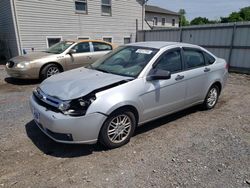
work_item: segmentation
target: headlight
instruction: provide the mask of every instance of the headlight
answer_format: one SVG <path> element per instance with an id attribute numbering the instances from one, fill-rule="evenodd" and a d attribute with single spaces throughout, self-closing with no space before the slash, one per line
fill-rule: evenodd
<path id="1" fill-rule="evenodd" d="M 61 104 L 60 102 L 58 109 L 62 111 L 63 112 L 69 109 L 70 105 L 70 103 L 68 102 L 62 102 Z"/>
<path id="2" fill-rule="evenodd" d="M 63 102 L 58 106 L 59 110 L 63 112 L 66 115 L 77 116 L 81 116 L 85 115 L 88 108 L 91 104 L 96 98 L 95 96 L 91 95 L 83 97 L 76 99 L 75 99 L 69 102 Z"/>
<path id="3" fill-rule="evenodd" d="M 21 62 L 17 64 L 16 67 L 22 69 L 26 67 L 28 64 L 29 66 L 29 62 Z"/>

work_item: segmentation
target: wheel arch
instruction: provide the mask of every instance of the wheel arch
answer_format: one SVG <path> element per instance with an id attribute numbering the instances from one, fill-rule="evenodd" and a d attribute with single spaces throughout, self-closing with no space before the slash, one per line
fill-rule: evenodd
<path id="1" fill-rule="evenodd" d="M 50 64 L 54 64 L 58 66 L 61 72 L 65 71 L 64 70 L 63 66 L 59 63 L 54 61 L 50 62 L 48 62 L 42 65 L 39 71 L 39 77 L 41 77 L 41 73 L 44 67 Z"/>
<path id="2" fill-rule="evenodd" d="M 139 120 L 139 114 L 138 110 L 135 106 L 128 104 L 124 105 L 122 105 L 118 107 L 117 107 L 111 111 L 108 115 L 110 115 L 120 110 L 124 110 L 125 109 L 131 111 L 135 116 L 136 121 L 136 125 L 138 124 Z"/>
<path id="3" fill-rule="evenodd" d="M 208 88 L 210 89 L 213 85 L 214 87 L 214 85 L 218 87 L 219 91 L 219 95 L 220 95 L 222 88 L 222 83 L 220 81 L 216 81 Z"/>

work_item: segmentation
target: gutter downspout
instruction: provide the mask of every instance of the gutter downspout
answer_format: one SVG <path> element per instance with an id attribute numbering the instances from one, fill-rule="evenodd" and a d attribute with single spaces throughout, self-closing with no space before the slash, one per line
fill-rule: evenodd
<path id="1" fill-rule="evenodd" d="M 20 55 L 22 54 L 21 47 L 21 43 L 19 30 L 18 25 L 19 25 L 18 22 L 16 11 L 16 7 L 15 0 L 12 0 L 10 1 L 11 5 L 11 9 L 14 25 L 15 33 L 16 37 L 16 41 L 18 50 L 18 54 Z"/>

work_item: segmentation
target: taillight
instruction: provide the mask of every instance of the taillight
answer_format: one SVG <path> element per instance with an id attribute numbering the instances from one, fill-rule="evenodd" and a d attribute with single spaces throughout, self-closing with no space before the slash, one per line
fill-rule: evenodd
<path id="1" fill-rule="evenodd" d="M 230 64 L 226 63 L 225 67 L 228 71 L 229 67 L 229 65 Z"/>

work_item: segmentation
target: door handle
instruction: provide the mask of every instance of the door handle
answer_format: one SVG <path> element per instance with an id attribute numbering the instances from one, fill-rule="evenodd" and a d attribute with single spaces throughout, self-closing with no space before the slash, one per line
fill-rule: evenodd
<path id="1" fill-rule="evenodd" d="M 185 77 L 182 75 L 177 75 L 175 79 L 176 81 L 181 80 Z"/>
<path id="2" fill-rule="evenodd" d="M 91 56 L 87 56 L 87 59 L 92 59 L 92 57 Z"/>
<path id="3" fill-rule="evenodd" d="M 212 69 L 206 67 L 204 70 L 204 72 L 208 72 Z"/>

